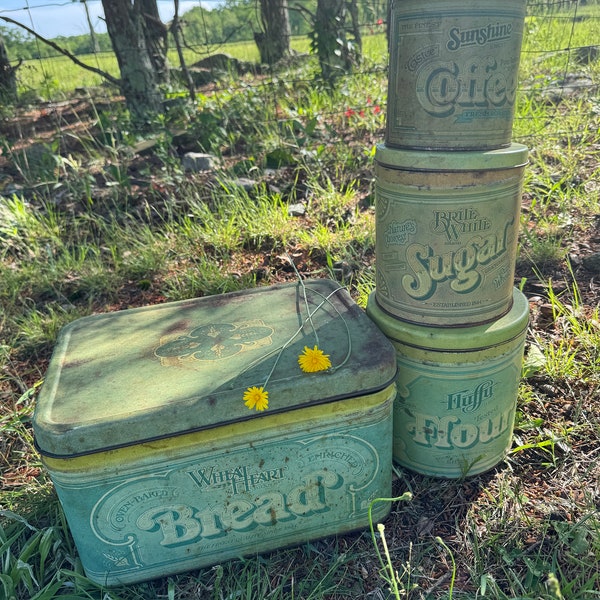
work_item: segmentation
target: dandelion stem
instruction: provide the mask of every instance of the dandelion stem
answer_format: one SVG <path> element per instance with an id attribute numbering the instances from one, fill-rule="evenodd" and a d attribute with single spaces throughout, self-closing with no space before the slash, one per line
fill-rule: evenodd
<path id="1" fill-rule="evenodd" d="M 348 341 L 348 348 L 347 353 L 345 357 L 341 363 L 334 367 L 332 366 L 330 370 L 332 372 L 342 367 L 349 359 L 351 355 L 352 351 L 352 343 L 349 326 L 346 321 L 342 316 L 338 308 L 328 299 L 335 293 L 340 290 L 336 290 L 325 297 L 322 293 L 315 289 L 315 293 L 323 298 L 325 302 L 329 303 L 331 307 L 335 310 L 343 323 L 346 330 L 347 337 Z M 323 303 L 319 305 L 320 308 L 323 304 Z"/>
<path id="2" fill-rule="evenodd" d="M 296 275 L 298 282 L 302 289 L 302 294 L 308 317 L 307 320 L 311 325 L 315 338 L 317 346 L 319 346 L 319 340 L 317 331 L 312 320 L 312 316 L 310 312 L 310 308 L 308 302 L 306 287 L 302 278 L 295 264 L 287 252 L 285 257 L 287 257 Z"/>
<path id="3" fill-rule="evenodd" d="M 342 289 L 343 288 L 338 288 L 325 297 L 317 291 L 317 293 L 325 299 L 311 312 L 309 311 L 307 317 L 293 335 L 289 338 L 285 344 L 280 347 L 278 355 L 262 387 L 266 387 L 274 371 L 283 352 L 303 330 L 307 322 L 311 321 L 313 315 L 319 310 L 320 310 L 325 303 L 329 302 L 329 298 Z M 348 357 L 343 361 L 346 362 Z M 338 365 L 337 369 L 342 365 Z"/>

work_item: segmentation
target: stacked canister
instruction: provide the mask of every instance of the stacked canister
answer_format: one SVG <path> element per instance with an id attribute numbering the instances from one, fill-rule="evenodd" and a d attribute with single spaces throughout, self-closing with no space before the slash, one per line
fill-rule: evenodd
<path id="1" fill-rule="evenodd" d="M 526 6 L 525 0 L 392 0 L 390 16 L 390 61 L 386 139 L 376 152 L 376 289 L 368 300 L 367 313 L 395 345 L 398 365 L 398 391 L 394 411 L 394 461 L 422 474 L 452 478 L 481 473 L 501 462 L 511 444 L 528 315 L 528 301 L 514 286 L 523 174 L 527 161 L 527 147 L 511 142 L 516 90 Z"/>

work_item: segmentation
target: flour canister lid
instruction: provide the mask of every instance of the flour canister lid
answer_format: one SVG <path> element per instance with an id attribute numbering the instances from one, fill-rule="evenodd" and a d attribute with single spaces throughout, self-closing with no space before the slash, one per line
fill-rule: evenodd
<path id="1" fill-rule="evenodd" d="M 367 309 L 368 314 L 388 338 L 393 342 L 399 342 L 406 345 L 428 350 L 454 352 L 473 352 L 490 348 L 509 341 L 521 334 L 527 326 L 529 318 L 529 303 L 527 297 L 514 287 L 512 308 L 508 313 L 495 321 L 479 325 L 463 327 L 434 327 L 412 324 L 391 316 L 378 305 L 374 293 L 370 297 Z"/>
<path id="2" fill-rule="evenodd" d="M 43 455 L 69 457 L 160 439 L 275 413 L 377 392 L 393 383 L 397 371 L 394 347 L 337 282 L 321 279 L 255 289 L 81 318 L 62 328 L 38 400 L 33 422 L 36 442 Z M 302 372 L 297 361 L 306 346 L 312 349 L 316 345 L 331 358 L 332 369 L 313 373 Z M 262 386 L 272 370 L 266 389 L 269 394 L 269 409 L 260 413 L 245 406 L 243 396 L 246 388 Z"/>
<path id="3" fill-rule="evenodd" d="M 377 144 L 375 160 L 379 165 L 389 168 L 416 171 L 442 172 L 447 171 L 475 171 L 496 170 L 523 167 L 528 163 L 528 148 L 522 144 L 512 143 L 509 147 L 484 151 L 436 151 L 400 149 L 389 147 L 384 144 Z"/>

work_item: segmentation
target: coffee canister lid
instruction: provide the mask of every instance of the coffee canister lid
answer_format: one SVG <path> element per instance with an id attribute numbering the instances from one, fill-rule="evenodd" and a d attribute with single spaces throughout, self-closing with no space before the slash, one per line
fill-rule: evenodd
<path id="1" fill-rule="evenodd" d="M 529 317 L 529 301 L 518 289 L 514 288 L 512 308 L 508 313 L 494 321 L 480 325 L 461 327 L 437 327 L 418 325 L 404 321 L 391 315 L 381 308 L 377 302 L 375 292 L 370 295 L 367 306 L 367 313 L 390 341 L 424 349 L 428 349 L 437 351 L 460 352 L 483 350 L 509 341 L 522 334 L 527 325 Z"/>
<path id="2" fill-rule="evenodd" d="M 417 171 L 439 172 L 444 171 L 471 171 L 494 170 L 522 167 L 528 163 L 528 149 L 524 144 L 512 143 L 509 147 L 484 151 L 434 151 L 401 149 L 389 147 L 384 144 L 377 144 L 375 160 L 379 165 L 390 168 Z"/>

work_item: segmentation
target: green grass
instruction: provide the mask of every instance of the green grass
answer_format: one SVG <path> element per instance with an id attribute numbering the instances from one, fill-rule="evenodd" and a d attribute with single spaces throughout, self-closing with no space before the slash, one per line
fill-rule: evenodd
<path id="1" fill-rule="evenodd" d="M 95 88 L 102 85 L 104 81 L 101 75 L 79 67 L 66 56 L 57 56 L 50 59 L 28 60 L 24 62 L 19 71 L 19 85 L 21 94 L 27 93 L 31 95 L 38 94 L 47 100 L 71 93 L 76 89 Z M 259 52 L 253 41 L 226 44 L 226 47 L 218 46 L 199 47 L 184 50 L 184 59 L 188 67 L 209 55 L 222 52 L 240 60 L 255 63 L 259 61 Z M 116 58 L 112 52 L 102 52 L 102 53 L 78 56 L 79 60 L 85 64 L 119 78 L 119 72 Z M 292 38 L 292 50 L 301 53 L 307 53 L 309 45 L 308 38 Z M 168 57 L 171 66 L 179 67 L 179 58 L 175 50 L 170 50 Z"/>
<path id="2" fill-rule="evenodd" d="M 57 129 L 57 141 L 47 139 L 21 151 L 12 139 L 0 140 L 12 177 L 23 189 L 0 196 L 0 598 L 92 600 L 291 599 L 389 598 L 392 574 L 380 564 L 369 532 L 344 535 L 155 581 L 108 590 L 89 581 L 84 574 L 61 508 L 33 442 L 31 424 L 34 405 L 58 331 L 65 324 L 83 315 L 243 289 L 296 279 L 284 255 L 290 254 L 303 277 L 332 277 L 343 283 L 362 307 L 374 287 L 373 148 L 383 137 L 386 94 L 384 36 L 367 36 L 369 59 L 363 73 L 348 78 L 333 92 L 317 86 L 313 61 L 258 86 L 249 79 L 209 96 L 200 96 L 197 108 L 156 124 L 154 153 L 136 157 L 132 147 L 138 140 L 122 111 L 97 110 L 77 135 Z M 410 502 L 393 502 L 384 535 L 399 589 L 408 599 L 589 600 L 600 597 L 600 532 L 597 452 L 600 441 L 600 324 L 597 283 L 571 258 L 591 251 L 597 233 L 600 113 L 595 95 L 584 90 L 552 102 L 544 95 L 551 83 L 573 69 L 598 83 L 600 61 L 580 66 L 561 49 L 570 45 L 588 45 L 598 39 L 597 18 L 578 21 L 572 32 L 560 20 L 538 16 L 528 22 L 514 138 L 530 146 L 530 163 L 526 170 L 517 278 L 531 301 L 531 315 L 512 451 L 506 461 L 489 473 L 457 481 L 436 480 L 396 468 L 395 493 L 412 492 Z M 173 124 L 187 130 L 201 149 L 212 151 L 218 159 L 217 175 L 183 173 L 170 129 Z M 43 61 L 46 76 L 23 70 L 23 88 L 46 90 L 50 79 L 58 80 L 50 94 L 72 92 L 75 73 L 59 61 Z M 257 54 L 252 44 L 239 44 L 226 51 L 247 61 Z M 288 206 L 303 203 L 305 215 L 290 216 Z M 238 177 L 254 178 L 257 184 L 244 189 Z"/>

